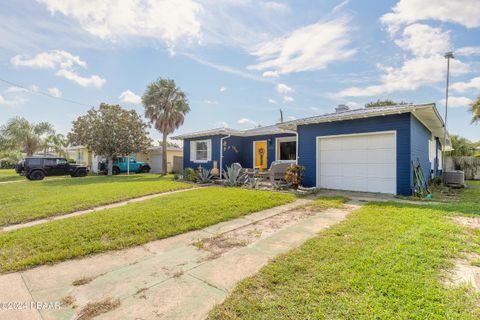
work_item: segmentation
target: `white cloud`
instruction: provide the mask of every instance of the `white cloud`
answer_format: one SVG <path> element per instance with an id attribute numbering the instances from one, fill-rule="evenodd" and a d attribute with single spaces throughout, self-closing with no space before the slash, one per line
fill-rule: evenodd
<path id="1" fill-rule="evenodd" d="M 272 104 L 277 104 L 277 101 L 271 98 L 268 98 L 268 102 Z"/>
<path id="2" fill-rule="evenodd" d="M 48 91 L 52 96 L 57 97 L 57 98 L 62 96 L 62 94 L 61 90 L 55 87 L 51 88 L 49 88 Z"/>
<path id="3" fill-rule="evenodd" d="M 211 105 L 217 105 L 218 103 L 217 101 L 213 100 L 212 100 L 207 99 L 203 100 L 203 103 Z"/>
<path id="4" fill-rule="evenodd" d="M 451 89 L 458 92 L 464 92 L 472 89 L 476 89 L 480 91 L 480 77 L 476 77 L 467 82 L 460 82 L 454 83 L 451 85 Z"/>
<path id="5" fill-rule="evenodd" d="M 277 92 L 284 94 L 287 93 L 295 91 L 290 87 L 285 84 L 281 83 L 278 83 L 276 87 Z"/>
<path id="6" fill-rule="evenodd" d="M 325 22 L 318 22 L 298 29 L 282 37 L 274 39 L 270 41 L 264 42 L 256 46 L 251 50 L 251 54 L 257 57 L 259 61 L 257 64 L 248 66 L 249 69 L 256 70 L 271 70 L 276 71 L 281 74 L 295 72 L 317 70 L 325 68 L 328 64 L 335 61 L 347 59 L 356 53 L 355 49 L 346 48 L 350 43 L 349 33 L 350 29 L 348 18 L 339 18 Z"/>
<path id="7" fill-rule="evenodd" d="M 394 41 L 402 50 L 409 50 L 413 55 L 422 57 L 429 56 L 436 54 L 443 54 L 451 49 L 449 32 L 444 32 L 439 28 L 435 28 L 428 25 L 418 23 L 407 26 L 403 31 L 403 37 Z"/>
<path id="8" fill-rule="evenodd" d="M 284 96 L 283 99 L 284 102 L 286 103 L 290 102 L 294 102 L 295 100 L 293 97 L 289 96 Z"/>
<path id="9" fill-rule="evenodd" d="M 294 116 L 290 116 L 289 115 L 288 120 L 293 120 L 291 121 L 298 119 Z"/>
<path id="10" fill-rule="evenodd" d="M 28 92 L 28 90 L 27 89 L 15 86 L 11 86 L 4 91 L 7 93 L 15 93 L 24 92 Z"/>
<path id="11" fill-rule="evenodd" d="M 450 40 L 448 32 L 444 32 L 440 29 L 421 24 L 416 24 L 406 27 L 400 39 L 395 40 L 395 44 L 411 55 L 404 60 L 402 65 L 398 67 L 394 67 L 378 65 L 379 69 L 382 73 L 379 84 L 372 85 L 365 87 L 352 87 L 342 90 L 335 95 L 338 97 L 349 97 L 372 96 L 399 91 L 413 91 L 424 85 L 429 85 L 444 81 L 446 69 L 446 61 L 443 55 L 446 50 L 451 47 Z M 451 60 L 451 71 L 452 75 L 459 75 L 467 73 L 470 69 L 469 65 L 462 62 L 457 59 Z"/>
<path id="12" fill-rule="evenodd" d="M 477 47 L 471 46 L 467 47 L 462 47 L 455 51 L 455 54 L 460 55 L 466 56 L 475 55 L 480 55 L 480 46 L 475 46 Z"/>
<path id="13" fill-rule="evenodd" d="M 119 98 L 122 102 L 134 104 L 141 104 L 142 102 L 142 101 L 141 97 L 137 95 L 133 92 L 131 90 L 127 89 L 120 94 Z"/>
<path id="14" fill-rule="evenodd" d="M 221 87 L 220 88 L 220 92 L 224 92 L 228 89 L 227 88 L 223 86 Z"/>
<path id="15" fill-rule="evenodd" d="M 17 67 L 46 68 L 44 69 L 71 68 L 75 66 L 79 66 L 86 69 L 86 62 L 82 61 L 79 56 L 76 56 L 68 52 L 61 50 L 53 50 L 48 52 L 43 52 L 31 57 L 27 55 L 17 55 L 11 58 L 11 64 Z"/>
<path id="16" fill-rule="evenodd" d="M 98 88 L 103 86 L 105 84 L 106 80 L 97 75 L 93 75 L 89 77 L 83 77 L 79 75 L 74 71 L 67 70 L 63 69 L 62 69 L 56 72 L 57 77 L 58 76 L 63 77 L 76 83 L 84 87 L 88 87 L 90 86 Z"/>
<path id="17" fill-rule="evenodd" d="M 99 0 L 72 0 L 68 1 L 58 0 L 36 0 L 45 5 L 52 14 L 59 13 L 77 20 L 83 29 L 95 36 L 116 42 L 121 41 L 133 36 L 149 39 L 156 39 L 164 42 L 172 49 L 177 41 L 184 38 L 188 40 L 200 39 L 201 24 L 198 18 L 199 13 L 203 11 L 202 5 L 192 0 L 165 0 L 161 1 L 149 0 L 126 1 L 120 0 L 107 1 Z"/>
<path id="18" fill-rule="evenodd" d="M 266 2 L 261 2 L 261 5 L 267 9 L 274 11 L 280 12 L 284 12 L 289 11 L 290 8 L 286 4 L 274 1 L 264 1 Z"/>
<path id="19" fill-rule="evenodd" d="M 267 71 L 263 72 L 262 76 L 266 78 L 275 78 L 279 77 L 279 73 L 276 71 Z"/>
<path id="20" fill-rule="evenodd" d="M 434 0 L 400 0 L 392 9 L 392 11 L 382 16 L 380 20 L 386 25 L 391 33 L 397 32 L 402 25 L 409 24 L 417 21 L 428 20 L 438 20 L 444 22 L 450 22 L 457 23 L 469 28 L 480 27 L 480 6 L 477 0 Z"/>
<path id="21" fill-rule="evenodd" d="M 473 101 L 473 100 L 467 97 L 460 97 L 450 96 L 448 99 L 448 106 L 451 107 L 468 107 Z M 445 99 L 441 99 L 443 100 L 438 101 L 439 104 L 445 105 Z"/>
<path id="22" fill-rule="evenodd" d="M 256 126 L 257 124 L 256 122 L 247 118 L 242 118 L 237 121 L 238 124 L 247 125 L 251 125 Z"/>
<path id="23" fill-rule="evenodd" d="M 219 123 L 218 121 L 218 124 L 220 127 L 227 128 L 229 127 L 228 123 L 224 121 L 220 121 Z"/>

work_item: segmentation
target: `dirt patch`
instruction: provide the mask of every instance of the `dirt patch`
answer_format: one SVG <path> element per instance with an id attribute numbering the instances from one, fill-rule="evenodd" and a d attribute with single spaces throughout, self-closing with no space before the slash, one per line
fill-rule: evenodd
<path id="1" fill-rule="evenodd" d="M 204 258 L 201 261 L 216 259 L 226 252 L 239 247 L 244 247 L 267 237 L 280 230 L 295 224 L 299 221 L 317 215 L 325 209 L 308 205 L 306 205 L 276 215 L 219 235 L 212 237 L 203 239 L 192 244 L 200 250 L 208 251 L 211 254 Z"/>
<path id="2" fill-rule="evenodd" d="M 463 217 L 457 216 L 459 217 L 455 217 L 452 219 L 455 223 L 468 227 L 478 229 L 480 228 L 480 217 Z"/>
<path id="3" fill-rule="evenodd" d="M 82 277 L 82 278 L 75 280 L 72 283 L 73 286 L 81 286 L 89 283 L 95 279 L 97 277 Z"/>
<path id="4" fill-rule="evenodd" d="M 148 289 L 148 288 L 145 287 L 143 288 L 138 289 L 136 293 L 135 292 L 135 296 L 141 299 L 147 299 L 146 293 Z"/>
<path id="5" fill-rule="evenodd" d="M 76 300 L 73 296 L 69 295 L 64 297 L 61 300 L 62 305 L 65 306 L 74 308 L 76 307 L 75 304 Z"/>
<path id="6" fill-rule="evenodd" d="M 103 300 L 98 302 L 89 303 L 80 311 L 78 316 L 74 319 L 79 320 L 88 320 L 92 319 L 97 316 L 108 312 L 119 307 L 120 305 L 120 300 L 118 299 L 107 298 Z"/>
<path id="7" fill-rule="evenodd" d="M 446 284 L 452 286 L 471 285 L 475 290 L 480 291 L 480 267 L 474 264 L 480 257 L 479 255 L 470 254 L 464 259 L 456 259 L 454 267 L 447 276 L 446 280 Z"/>

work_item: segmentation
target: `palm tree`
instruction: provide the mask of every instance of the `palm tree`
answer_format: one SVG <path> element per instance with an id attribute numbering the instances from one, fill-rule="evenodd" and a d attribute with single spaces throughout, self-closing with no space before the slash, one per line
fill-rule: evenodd
<path id="1" fill-rule="evenodd" d="M 25 153 L 29 156 L 42 149 L 44 139 L 46 135 L 54 134 L 54 130 L 51 124 L 46 122 L 34 123 L 27 122 L 29 121 L 24 118 L 16 117 L 9 120 L 0 130 L 0 134 L 2 137 L 2 149 L 7 150 L 19 150 Z"/>
<path id="2" fill-rule="evenodd" d="M 183 124 L 185 115 L 190 111 L 189 103 L 184 92 L 179 89 L 175 84 L 174 80 L 161 78 L 147 86 L 146 93 L 142 96 L 142 100 L 145 110 L 145 117 L 148 118 L 155 128 L 163 134 L 162 145 L 162 172 L 167 174 L 167 136 L 172 133 Z"/>
<path id="3" fill-rule="evenodd" d="M 69 143 L 67 138 L 62 134 L 53 133 L 53 134 L 48 135 L 43 141 L 43 151 L 45 154 L 51 152 L 52 152 L 60 156 L 67 157 L 67 148 Z"/>
<path id="4" fill-rule="evenodd" d="M 472 113 L 473 114 L 472 123 L 476 123 L 480 122 L 480 96 L 471 104 L 470 109 L 470 110 Z"/>

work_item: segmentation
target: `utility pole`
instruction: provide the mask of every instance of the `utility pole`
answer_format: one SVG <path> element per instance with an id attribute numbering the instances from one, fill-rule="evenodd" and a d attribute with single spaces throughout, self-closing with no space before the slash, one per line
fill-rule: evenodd
<path id="1" fill-rule="evenodd" d="M 280 123 L 283 123 L 284 122 L 283 117 L 283 111 L 284 110 L 280 109 Z"/>
<path id="2" fill-rule="evenodd" d="M 442 176 L 445 177 L 446 165 L 446 152 L 447 130 L 448 108 L 449 83 L 449 75 L 450 63 L 450 59 L 454 59 L 454 57 L 453 52 L 447 52 L 444 56 L 447 60 L 447 66 L 446 87 L 445 103 L 444 134 L 444 138 L 442 151 Z"/>

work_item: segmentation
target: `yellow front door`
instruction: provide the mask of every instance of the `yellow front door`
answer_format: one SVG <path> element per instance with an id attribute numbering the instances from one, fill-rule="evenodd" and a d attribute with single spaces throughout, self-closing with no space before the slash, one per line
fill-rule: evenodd
<path id="1" fill-rule="evenodd" d="M 255 143 L 255 168 L 259 168 L 260 172 L 267 168 L 267 142 L 265 141 L 258 141 L 256 142 Z"/>

